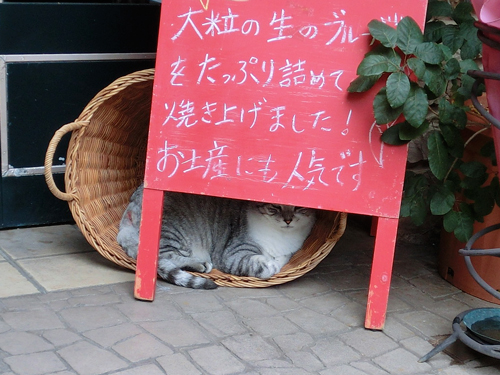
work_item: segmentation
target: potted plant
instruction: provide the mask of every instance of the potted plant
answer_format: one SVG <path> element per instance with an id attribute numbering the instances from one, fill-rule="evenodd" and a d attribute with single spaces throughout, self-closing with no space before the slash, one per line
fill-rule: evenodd
<path id="1" fill-rule="evenodd" d="M 430 216 L 441 217 L 444 230 L 453 234 L 453 254 L 460 258 L 457 251 L 492 211 L 496 205 L 500 205 L 500 185 L 496 170 L 490 168 L 496 164 L 493 140 L 483 137 L 489 130 L 489 123 L 473 111 L 469 100 L 474 79 L 466 74 L 468 70 L 477 70 L 481 51 L 481 42 L 478 38 L 473 9 L 470 3 L 463 1 L 453 2 L 431 0 L 428 5 L 426 25 L 423 34 L 415 21 L 408 17 L 404 18 L 393 28 L 377 20 L 371 21 L 368 26 L 374 40 L 371 51 L 365 55 L 357 70 L 358 77 L 349 85 L 348 92 L 355 93 L 378 89 L 373 104 L 374 117 L 378 125 L 387 126 L 381 137 L 384 142 L 393 145 L 405 145 L 410 143 L 410 150 L 421 150 L 421 159 L 425 160 L 427 167 L 417 172 L 413 171 L 410 163 L 406 174 L 400 217 L 410 217 L 414 224 L 421 226 Z M 457 277 L 457 273 L 444 267 L 440 275 L 448 279 Z M 479 144 L 481 148 L 476 151 L 468 149 Z M 468 274 L 464 265 L 461 273 Z"/>
<path id="2" fill-rule="evenodd" d="M 465 149 L 475 137 L 488 129 L 488 123 L 471 120 L 467 115 L 471 108 L 467 103 L 474 79 L 467 75 L 467 71 L 479 69 L 476 60 L 480 54 L 481 46 L 474 23 L 473 10 L 470 3 L 460 2 L 454 6 L 446 1 L 431 1 L 428 6 L 427 21 L 423 34 L 415 21 L 408 17 L 403 18 L 395 29 L 377 20 L 371 21 L 368 26 L 371 34 L 376 42 L 361 62 L 357 71 L 358 77 L 350 84 L 348 91 L 352 93 L 368 91 L 381 81 L 383 85 L 374 98 L 373 109 L 376 122 L 380 125 L 390 124 L 381 136 L 384 142 L 393 145 L 418 144 L 427 160 L 430 174 L 407 172 L 401 210 L 401 217 L 410 217 L 417 226 L 424 223 L 428 213 L 443 217 L 443 226 L 449 232 L 453 232 L 460 241 L 465 242 L 472 234 L 474 222 L 483 220 L 500 200 L 500 185 L 497 175 L 485 185 L 488 178 L 487 167 L 480 161 L 463 159 Z M 488 143 L 480 152 L 484 155 L 494 157 L 493 143 Z M 464 140 L 463 129 L 476 125 L 475 131 Z"/>

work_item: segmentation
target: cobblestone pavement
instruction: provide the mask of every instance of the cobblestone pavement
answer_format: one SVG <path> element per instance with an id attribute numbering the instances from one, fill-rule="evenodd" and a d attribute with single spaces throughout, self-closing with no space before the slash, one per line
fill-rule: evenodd
<path id="1" fill-rule="evenodd" d="M 429 374 L 450 375 L 481 375 L 500 374 L 500 361 L 476 354 L 459 343 L 425 363 L 417 363 L 418 358 L 432 349 L 432 345 L 451 333 L 451 320 L 460 312 L 473 307 L 494 306 L 463 293 L 441 279 L 436 272 L 435 248 L 427 246 L 398 244 L 387 319 L 384 332 L 364 330 L 363 326 L 373 240 L 368 235 L 364 221 L 349 221 L 347 231 L 329 256 L 310 273 L 294 281 L 275 287 L 260 289 L 221 288 L 209 291 L 194 291 L 159 282 L 155 301 L 151 303 L 133 300 L 133 283 L 129 281 L 93 286 L 48 291 L 6 249 L 5 237 L 14 242 L 13 233 L 0 232 L 1 263 L 12 265 L 35 286 L 34 293 L 0 298 L 0 373 L 25 375 L 54 374 L 186 375 L 197 374 L 299 375 L 306 374 L 337 375 Z M 68 262 L 64 271 L 71 278 L 79 276 Z M 28 230 L 19 231 L 15 234 L 25 236 Z"/>

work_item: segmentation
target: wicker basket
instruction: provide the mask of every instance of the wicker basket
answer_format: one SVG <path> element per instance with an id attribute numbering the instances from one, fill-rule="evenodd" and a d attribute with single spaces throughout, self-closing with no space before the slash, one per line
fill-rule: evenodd
<path id="1" fill-rule="evenodd" d="M 76 223 L 89 243 L 104 257 L 121 266 L 135 270 L 135 260 L 126 255 L 116 241 L 119 222 L 131 195 L 143 180 L 154 73 L 154 69 L 148 69 L 121 77 L 98 93 L 89 103 L 75 122 L 62 126 L 55 134 L 49 144 L 45 161 L 45 176 L 49 189 L 58 198 L 67 201 Z M 214 270 L 209 274 L 198 275 L 211 278 L 219 285 L 241 287 L 264 287 L 283 283 L 294 279 L 313 269 L 331 250 L 345 230 L 346 213 L 322 211 L 312 232 L 302 248 L 278 274 L 267 280 L 229 275 Z M 65 179 L 65 192 L 60 191 L 54 182 L 51 170 L 55 150 L 62 137 L 72 131 L 67 153 Z"/>

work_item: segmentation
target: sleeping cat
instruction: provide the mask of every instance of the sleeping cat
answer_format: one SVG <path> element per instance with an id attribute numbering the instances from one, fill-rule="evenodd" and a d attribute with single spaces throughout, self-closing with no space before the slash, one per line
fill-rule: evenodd
<path id="1" fill-rule="evenodd" d="M 193 275 L 185 271 L 209 272 L 214 268 L 223 272 L 239 276 L 251 276 L 267 279 L 278 273 L 294 253 L 299 250 L 313 227 L 315 220 L 315 210 L 306 208 L 245 201 L 214 197 L 171 192 L 165 192 L 161 233 L 159 249 L 158 273 L 161 278 L 176 285 L 200 289 L 212 289 L 218 287 L 212 280 Z M 117 241 L 129 256 L 137 258 L 143 186 L 141 185 L 132 196 L 121 220 L 117 237 Z"/>

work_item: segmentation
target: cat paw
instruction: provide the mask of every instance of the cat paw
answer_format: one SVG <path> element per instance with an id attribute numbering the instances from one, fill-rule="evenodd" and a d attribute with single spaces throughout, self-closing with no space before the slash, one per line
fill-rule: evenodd
<path id="1" fill-rule="evenodd" d="M 269 279 L 281 270 L 281 266 L 278 262 L 273 259 L 269 259 L 263 255 L 256 255 L 252 257 L 253 265 L 249 275 L 263 279 Z"/>
<path id="2" fill-rule="evenodd" d="M 212 263 L 208 262 L 201 262 L 199 263 L 194 263 L 189 265 L 185 267 L 183 267 L 184 270 L 202 273 L 210 273 L 213 267 Z"/>

